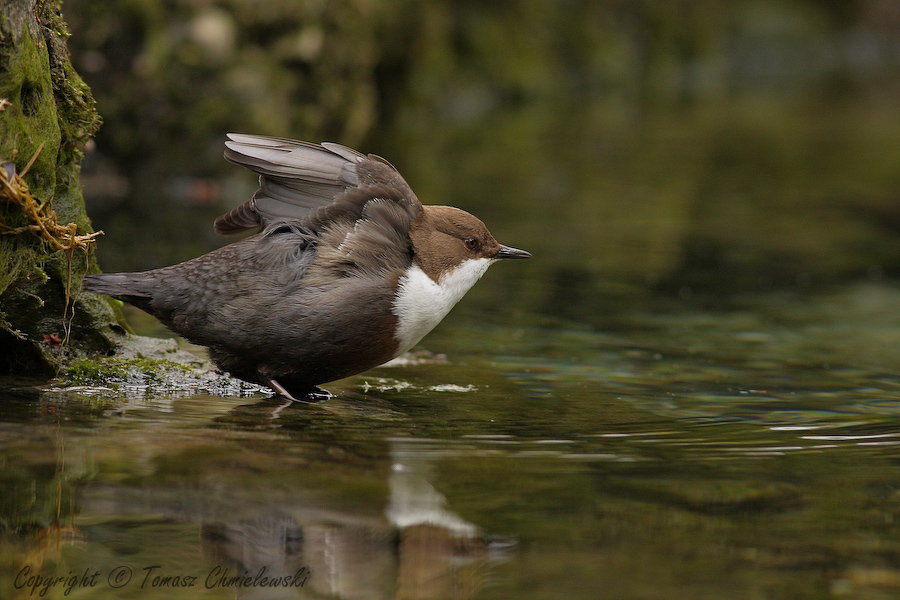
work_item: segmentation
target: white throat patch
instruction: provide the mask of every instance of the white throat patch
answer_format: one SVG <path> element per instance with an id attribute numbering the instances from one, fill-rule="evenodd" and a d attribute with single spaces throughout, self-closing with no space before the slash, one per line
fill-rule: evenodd
<path id="1" fill-rule="evenodd" d="M 444 273 L 437 284 L 415 264 L 401 277 L 392 310 L 398 319 L 397 330 L 395 334 L 399 344 L 395 357 L 404 353 L 417 343 L 440 322 L 452 308 L 481 277 L 494 260 L 487 258 L 467 259 L 451 271 Z"/>

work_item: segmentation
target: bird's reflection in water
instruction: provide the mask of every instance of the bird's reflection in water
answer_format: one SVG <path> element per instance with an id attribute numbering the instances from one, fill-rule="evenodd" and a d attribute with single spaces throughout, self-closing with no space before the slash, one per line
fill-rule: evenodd
<path id="1" fill-rule="evenodd" d="M 304 567 L 311 573 L 301 596 L 358 599 L 404 598 L 471 598 L 481 587 L 486 569 L 507 555 L 512 545 L 509 541 L 491 541 L 474 525 L 448 510 L 445 499 L 431 484 L 434 462 L 442 455 L 439 449 L 410 441 L 396 440 L 391 442 L 390 500 L 382 518 L 308 504 L 263 518 L 228 522 L 207 522 L 202 525 L 204 547 L 211 558 L 233 568 L 235 572 L 255 574 L 264 566 L 269 577 L 293 576 Z M 240 598 L 297 598 L 296 589 L 240 590 Z"/>

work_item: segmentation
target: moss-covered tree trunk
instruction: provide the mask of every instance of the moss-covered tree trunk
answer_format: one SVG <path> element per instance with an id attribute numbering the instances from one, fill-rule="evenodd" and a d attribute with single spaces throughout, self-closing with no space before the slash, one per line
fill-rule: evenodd
<path id="1" fill-rule="evenodd" d="M 5 0 L 0 6 L 0 160 L 3 180 L 12 179 L 14 171 L 21 176 L 33 201 L 51 204 L 60 231 L 73 222 L 78 236 L 92 232 L 77 179 L 83 147 L 101 123 L 89 89 L 72 68 L 65 43 L 68 34 L 57 0 Z M 11 186 L 0 180 L 0 372 L 40 375 L 50 375 L 69 359 L 87 353 L 104 352 L 112 348 L 118 320 L 113 307 L 95 296 L 78 293 L 83 272 L 94 268 L 93 251 L 77 248 L 63 251 L 35 226 L 36 216 L 11 199 Z M 71 242 L 72 236 L 59 235 L 58 242 Z M 44 207 L 41 214 L 52 219 L 53 212 Z"/>

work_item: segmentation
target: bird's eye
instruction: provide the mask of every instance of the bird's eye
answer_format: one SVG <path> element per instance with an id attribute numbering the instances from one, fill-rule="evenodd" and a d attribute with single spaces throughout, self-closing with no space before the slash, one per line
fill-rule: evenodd
<path id="1" fill-rule="evenodd" d="M 467 249 L 474 251 L 478 249 L 480 245 L 479 241 L 473 237 L 469 237 L 464 240 L 464 243 Z"/>

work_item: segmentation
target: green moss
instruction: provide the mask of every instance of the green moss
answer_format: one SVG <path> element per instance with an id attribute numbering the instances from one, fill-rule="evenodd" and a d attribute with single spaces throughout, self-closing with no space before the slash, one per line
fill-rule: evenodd
<path id="1" fill-rule="evenodd" d="M 81 358 L 70 363 L 61 373 L 60 377 L 72 385 L 104 385 L 129 384 L 148 385 L 159 384 L 179 375 L 184 376 L 191 374 L 191 370 L 187 367 L 172 361 L 145 357 L 135 358 L 111 358 Z"/>
<path id="2" fill-rule="evenodd" d="M 51 0 L 35 6 L 15 5 L 5 8 L 0 26 L 0 99 L 4 100 L 0 116 L 0 160 L 14 163 L 19 174 L 36 157 L 24 178 L 33 197 L 40 202 L 51 202 L 60 224 L 76 223 L 78 235 L 92 232 L 77 179 L 84 145 L 101 124 L 90 91 L 71 66 L 65 42 L 69 34 L 61 15 L 60 2 Z M 118 328 L 122 316 L 107 303 L 77 292 L 83 274 L 96 269 L 93 253 L 56 251 L 36 237 L 26 234 L 0 235 L 0 341 L 0 370 L 30 374 L 51 373 L 71 357 L 93 352 L 107 353 L 114 345 L 113 329 Z M 0 208 L 0 222 L 12 228 L 28 224 L 28 219 L 15 205 L 4 202 Z M 66 339 L 63 349 L 47 340 Z"/>
<path id="3" fill-rule="evenodd" d="M 66 368 L 62 374 L 64 378 L 73 383 L 79 385 L 90 385 L 103 384 L 110 380 L 120 380 L 125 377 L 125 370 L 119 365 L 104 363 L 89 359 L 82 359 L 74 362 Z"/>

